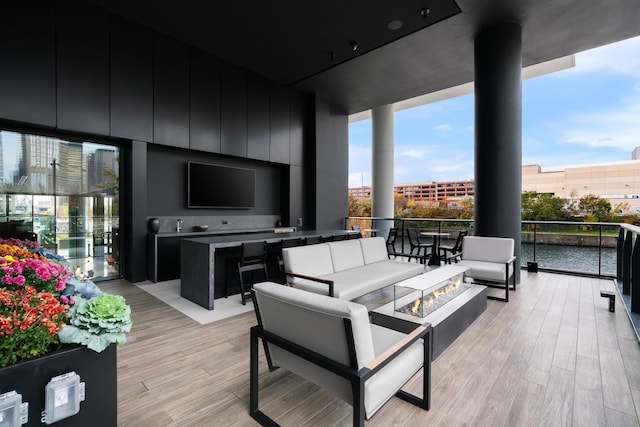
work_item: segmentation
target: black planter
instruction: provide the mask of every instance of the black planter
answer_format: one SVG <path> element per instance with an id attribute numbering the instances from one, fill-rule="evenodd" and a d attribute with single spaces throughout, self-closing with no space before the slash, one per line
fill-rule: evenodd
<path id="1" fill-rule="evenodd" d="M 29 360 L 0 369 L 0 395 L 13 390 L 22 395 L 22 402 L 28 402 L 29 408 L 27 426 L 45 426 L 41 421 L 41 414 L 45 407 L 45 388 L 51 378 L 74 371 L 85 384 L 85 400 L 80 403 L 80 411 L 76 414 L 52 424 L 58 427 L 82 426 L 101 427 L 115 427 L 117 423 L 117 370 L 116 347 L 113 343 L 100 354 L 81 346 L 73 346 L 36 359 Z"/>
<path id="2" fill-rule="evenodd" d="M 160 225 L 159 218 L 150 218 L 148 221 L 148 229 L 150 233 L 156 234 L 159 230 Z"/>

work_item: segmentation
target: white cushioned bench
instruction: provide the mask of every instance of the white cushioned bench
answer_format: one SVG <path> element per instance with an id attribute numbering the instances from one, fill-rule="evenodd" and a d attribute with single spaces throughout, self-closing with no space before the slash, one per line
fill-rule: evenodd
<path id="1" fill-rule="evenodd" d="M 508 295 L 509 289 L 516 290 L 516 283 L 514 271 L 514 265 L 516 258 L 514 255 L 514 240 L 510 238 L 506 238 L 475 236 L 465 236 L 463 239 L 461 260 L 458 265 L 469 267 L 465 275 L 481 282 L 485 285 L 502 289 L 505 289 L 505 297 L 487 296 L 491 299 L 508 302 Z M 512 287 L 509 286 L 509 279 L 512 279 Z M 496 284 L 491 282 L 499 282 Z"/>
<path id="2" fill-rule="evenodd" d="M 424 265 L 401 261 L 389 260 L 385 240 L 381 237 L 368 238 L 349 240 L 283 249 L 283 256 L 288 283 L 293 287 L 346 300 L 351 300 L 370 292 L 377 290 L 400 281 L 424 273 Z"/>

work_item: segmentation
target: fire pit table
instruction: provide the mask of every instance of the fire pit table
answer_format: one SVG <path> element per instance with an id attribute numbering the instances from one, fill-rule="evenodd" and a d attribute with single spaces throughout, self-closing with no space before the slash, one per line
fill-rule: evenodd
<path id="1" fill-rule="evenodd" d="M 401 332 L 408 333 L 415 329 L 417 324 L 430 323 L 433 328 L 433 346 L 432 359 L 434 360 L 486 309 L 487 286 L 464 282 L 464 273 L 469 267 L 447 265 L 394 284 L 394 297 L 392 301 L 372 311 L 371 318 L 372 323 L 387 327 Z"/>

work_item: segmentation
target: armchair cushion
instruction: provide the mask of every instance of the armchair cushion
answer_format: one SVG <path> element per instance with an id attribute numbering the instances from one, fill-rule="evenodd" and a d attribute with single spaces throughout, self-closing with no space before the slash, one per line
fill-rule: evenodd
<path id="1" fill-rule="evenodd" d="M 462 251 L 462 259 L 499 263 L 505 263 L 514 255 L 514 240 L 510 238 L 487 237 L 479 236 L 465 236 L 463 240 Z"/>

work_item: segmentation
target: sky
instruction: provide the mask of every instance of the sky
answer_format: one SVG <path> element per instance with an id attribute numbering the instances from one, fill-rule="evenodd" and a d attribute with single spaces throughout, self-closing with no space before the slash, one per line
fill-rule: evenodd
<path id="1" fill-rule="evenodd" d="M 640 36 L 632 39 L 575 54 L 575 67 L 555 73 L 524 80 L 522 86 L 522 165 L 539 164 L 541 168 L 631 160 L 631 153 L 636 146 L 640 146 Z M 395 117 L 395 184 L 474 179 L 474 96 L 470 94 L 396 112 Z M 367 119 L 349 124 L 349 187 L 371 185 L 371 120 Z"/>

